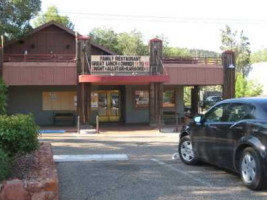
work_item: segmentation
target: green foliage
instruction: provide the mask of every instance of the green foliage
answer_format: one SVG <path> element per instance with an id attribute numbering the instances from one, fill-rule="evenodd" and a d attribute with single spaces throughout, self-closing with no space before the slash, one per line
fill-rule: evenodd
<path id="1" fill-rule="evenodd" d="M 11 160 L 7 154 L 1 149 L 0 150 L 0 183 L 9 176 L 9 175 L 11 171 Z"/>
<path id="2" fill-rule="evenodd" d="M 166 46 L 168 47 L 165 47 L 163 50 L 163 54 L 164 58 L 168 58 L 183 57 L 191 57 L 192 55 L 190 53 L 189 49 L 185 48 L 173 47 Z"/>
<path id="3" fill-rule="evenodd" d="M 30 30 L 31 30 L 30 21 L 33 17 L 37 15 L 38 11 L 40 11 L 41 4 L 41 0 L 1 0 L 0 3 L 0 35 L 4 35 L 9 39 L 11 39 L 23 36 L 25 34 Z"/>
<path id="4" fill-rule="evenodd" d="M 236 71 L 241 74 L 241 75 L 246 76 L 248 75 L 251 69 L 250 54 L 251 56 L 250 43 L 248 37 L 244 36 L 242 30 L 238 35 L 238 31 L 232 31 L 230 27 L 226 25 L 226 29 L 221 31 L 221 41 L 222 43 L 221 50 L 232 50 L 235 52 L 236 60 Z"/>
<path id="5" fill-rule="evenodd" d="M 134 30 L 129 33 L 124 32 L 122 33 L 116 33 L 111 29 L 106 29 L 96 28 L 91 31 L 90 35 L 93 39 L 94 42 L 101 45 L 106 47 L 114 52 L 118 54 L 125 55 L 148 55 L 148 48 L 143 42 L 142 35 L 141 33 Z"/>
<path id="6" fill-rule="evenodd" d="M 256 52 L 254 52 L 251 56 L 251 62 L 254 63 L 263 62 L 267 62 L 267 49 L 262 49 L 264 50 L 260 50 Z"/>
<path id="7" fill-rule="evenodd" d="M 122 33 L 118 34 L 118 48 L 121 49 L 123 55 L 148 55 L 149 51 L 148 52 L 148 48 L 143 42 L 142 35 L 141 33 L 136 31 L 137 30 L 134 30 L 129 33 Z"/>
<path id="8" fill-rule="evenodd" d="M 248 80 L 241 74 L 237 74 L 236 80 L 235 91 L 235 95 L 237 98 L 244 97 L 251 97 L 261 95 L 263 91 L 263 86 L 256 81 L 254 80 Z"/>
<path id="9" fill-rule="evenodd" d="M 67 27 L 71 29 L 74 29 L 74 25 L 70 20 L 68 16 L 61 16 L 59 13 L 58 9 L 54 6 L 49 6 L 45 14 L 39 14 L 35 20 L 34 22 L 34 26 L 37 27 L 42 25 L 51 21 L 54 21 L 58 23 L 62 24 Z"/>
<path id="10" fill-rule="evenodd" d="M 38 141 L 38 135 L 39 129 L 37 125 L 36 125 L 32 115 L 27 115 L 17 114 L 19 115 L 14 115 L 10 116 L 4 115 L 0 116 L 0 147 L 11 156 L 18 154 L 25 154 L 37 149 L 39 144 Z"/>
<path id="11" fill-rule="evenodd" d="M 191 105 L 191 91 L 192 87 L 184 87 L 184 99 L 183 97 L 184 101 L 184 105 L 188 107 L 192 106 Z"/>
<path id="12" fill-rule="evenodd" d="M 107 29 L 95 28 L 91 31 L 90 35 L 95 43 L 96 43 L 100 45 L 104 46 L 110 50 L 117 53 L 117 54 L 121 54 L 122 52 L 119 48 L 118 44 L 118 40 L 117 35 L 112 29 Z"/>
<path id="13" fill-rule="evenodd" d="M 7 88 L 3 80 L 0 77 L 0 115 L 3 114 L 7 113 L 6 112 L 6 108 L 7 94 Z"/>

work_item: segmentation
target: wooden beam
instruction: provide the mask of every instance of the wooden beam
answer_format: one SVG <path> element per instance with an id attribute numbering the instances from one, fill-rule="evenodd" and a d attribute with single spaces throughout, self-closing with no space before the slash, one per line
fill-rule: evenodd
<path id="1" fill-rule="evenodd" d="M 191 111 L 193 115 L 198 114 L 198 110 L 199 96 L 199 86 L 194 86 L 193 90 L 192 88 L 191 91 Z"/>
<path id="2" fill-rule="evenodd" d="M 222 55 L 222 62 L 224 71 L 224 75 L 223 92 L 223 99 L 235 98 L 235 55 L 233 51 L 225 51 Z"/>
<path id="3" fill-rule="evenodd" d="M 89 122 L 90 106 L 89 108 L 90 102 L 90 87 L 89 83 L 79 83 L 78 77 L 81 75 L 89 74 L 89 69 L 91 53 L 91 46 L 90 37 L 79 37 L 76 33 L 76 58 L 77 76 L 78 74 L 77 81 L 77 113 L 80 117 L 82 125 L 83 124 L 88 124 Z"/>

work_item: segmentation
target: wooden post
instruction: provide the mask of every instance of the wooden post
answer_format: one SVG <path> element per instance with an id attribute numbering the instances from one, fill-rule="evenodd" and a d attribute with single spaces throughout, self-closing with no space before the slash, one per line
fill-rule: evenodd
<path id="1" fill-rule="evenodd" d="M 0 79 L 3 75 L 3 71 L 4 57 L 3 50 L 4 52 L 4 40 L 3 36 L 1 36 L 0 51 Z"/>
<path id="2" fill-rule="evenodd" d="M 223 93 L 223 99 L 235 98 L 235 55 L 233 51 L 224 51 L 222 55 L 222 61 L 224 73 Z"/>
<path id="3" fill-rule="evenodd" d="M 194 115 L 198 113 L 198 109 L 199 95 L 199 88 L 198 86 L 194 86 L 193 90 L 192 88 L 191 91 L 191 113 Z"/>
<path id="4" fill-rule="evenodd" d="M 89 69 L 91 49 L 90 37 L 86 36 L 80 36 L 76 33 L 76 57 L 77 77 L 77 115 L 81 117 L 81 121 L 84 125 L 85 124 L 89 123 L 89 118 L 90 110 L 89 104 L 90 100 L 90 96 L 89 91 L 90 93 L 90 87 L 89 83 L 79 83 L 79 75 L 83 74 L 87 74 L 89 73 Z"/>
<path id="5" fill-rule="evenodd" d="M 160 120 L 162 113 L 163 92 L 163 84 L 161 83 L 150 83 L 149 90 L 149 99 L 150 105 L 149 109 L 150 119 L 150 125 L 154 126 L 159 125 L 160 127 Z M 152 75 L 154 75 L 163 74 L 162 57 L 162 41 L 156 38 L 157 39 L 152 39 L 149 44 L 150 46 L 150 71 Z"/>
<path id="6" fill-rule="evenodd" d="M 162 41 L 156 38 L 151 40 L 150 41 L 150 69 L 152 74 L 161 74 L 163 73 L 163 69 L 161 64 L 162 56 Z"/>
<path id="7" fill-rule="evenodd" d="M 155 85 L 154 83 L 150 83 L 149 88 L 149 111 L 150 123 L 151 127 L 153 125 L 155 125 Z"/>

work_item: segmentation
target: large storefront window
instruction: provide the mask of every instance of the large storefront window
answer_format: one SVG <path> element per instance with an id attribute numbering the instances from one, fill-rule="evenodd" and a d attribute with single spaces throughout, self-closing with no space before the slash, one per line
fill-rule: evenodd
<path id="1" fill-rule="evenodd" d="M 163 96 L 163 107 L 166 108 L 174 108 L 175 106 L 175 91 L 173 90 L 166 90 L 168 91 L 164 91 Z"/>
<path id="2" fill-rule="evenodd" d="M 134 93 L 134 107 L 137 108 L 148 108 L 149 104 L 149 92 L 146 90 L 135 90 Z"/>
<path id="3" fill-rule="evenodd" d="M 56 91 L 54 92 L 43 92 L 42 95 L 42 109 L 45 111 L 75 111 L 76 109 L 77 104 L 76 99 L 77 101 L 77 96 L 76 92 L 72 91 L 68 91 L 60 92 Z"/>

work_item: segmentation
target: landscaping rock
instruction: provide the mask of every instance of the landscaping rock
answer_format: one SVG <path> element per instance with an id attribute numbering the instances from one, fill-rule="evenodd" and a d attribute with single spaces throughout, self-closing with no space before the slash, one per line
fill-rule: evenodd
<path id="1" fill-rule="evenodd" d="M 0 200 L 58 200 L 58 179 L 56 167 L 53 159 L 53 155 L 51 145 L 47 143 L 42 143 L 39 150 L 37 150 L 33 155 L 32 153 L 34 162 L 28 163 L 32 166 L 29 171 L 23 170 L 20 172 L 23 174 L 18 174 L 19 171 L 16 172 L 18 176 L 23 178 L 23 181 L 17 179 L 13 179 L 9 181 L 4 182 L 0 188 Z M 19 158 L 18 163 L 23 163 L 23 169 L 27 168 L 26 163 L 23 158 Z M 29 159 L 32 161 L 32 156 L 26 155 L 28 156 L 23 157 Z"/>
<path id="2" fill-rule="evenodd" d="M 25 189 L 21 180 L 17 179 L 12 179 L 14 180 L 6 181 L 3 185 L 3 187 L 0 194 L 0 200 L 30 200 L 30 195 Z"/>

